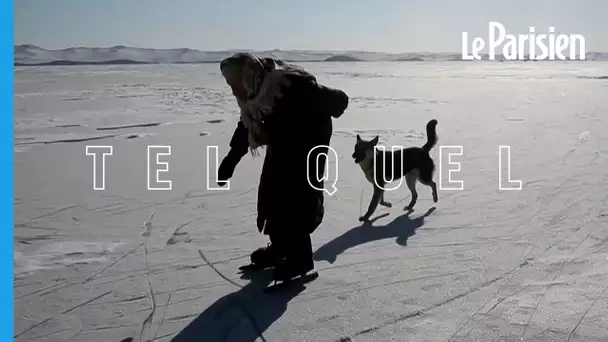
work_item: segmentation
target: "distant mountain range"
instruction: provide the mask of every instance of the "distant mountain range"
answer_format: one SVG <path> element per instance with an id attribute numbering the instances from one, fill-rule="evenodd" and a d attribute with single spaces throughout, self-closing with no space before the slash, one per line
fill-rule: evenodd
<path id="1" fill-rule="evenodd" d="M 96 47 L 75 47 L 58 50 L 49 50 L 32 45 L 15 45 L 14 50 L 14 66 L 53 65 L 107 65 L 130 64 L 174 64 L 197 63 L 216 63 L 237 52 L 249 51 L 261 56 L 277 58 L 292 62 L 342 62 L 377 61 L 461 61 L 461 53 L 410 53 L 394 54 L 378 52 L 354 51 L 317 51 L 283 50 L 254 51 L 248 50 L 200 51 L 186 48 L 178 49 L 155 49 L 128 47 L 122 45 L 104 48 Z M 608 60 L 608 53 L 602 53 L 592 52 L 587 54 L 587 60 Z"/>

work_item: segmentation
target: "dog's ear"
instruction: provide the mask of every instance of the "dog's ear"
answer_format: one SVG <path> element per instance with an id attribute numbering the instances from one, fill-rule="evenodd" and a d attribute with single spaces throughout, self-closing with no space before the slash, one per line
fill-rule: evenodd
<path id="1" fill-rule="evenodd" d="M 359 134 L 358 135 L 357 133 L 356 138 L 358 142 L 362 140 Z"/>
<path id="2" fill-rule="evenodd" d="M 377 135 L 372 141 L 371 139 L 371 144 L 375 146 L 376 145 L 378 144 L 379 140 L 379 136 Z"/>

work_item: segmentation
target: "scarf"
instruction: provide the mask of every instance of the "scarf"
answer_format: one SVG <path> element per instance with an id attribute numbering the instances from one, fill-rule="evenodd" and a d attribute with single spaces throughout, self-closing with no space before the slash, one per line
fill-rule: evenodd
<path id="1" fill-rule="evenodd" d="M 221 71 L 226 80 L 239 81 L 247 93 L 247 99 L 236 98 L 240 111 L 240 118 L 243 124 L 248 130 L 248 139 L 250 150 L 253 156 L 259 155 L 258 148 L 266 146 L 269 138 L 263 128 L 263 121 L 265 117 L 273 114 L 277 100 L 283 96 L 285 90 L 292 85 L 287 76 L 294 75 L 303 76 L 314 79 L 312 75 L 300 67 L 278 59 L 270 58 L 261 58 L 249 53 L 238 53 L 221 62 Z"/>

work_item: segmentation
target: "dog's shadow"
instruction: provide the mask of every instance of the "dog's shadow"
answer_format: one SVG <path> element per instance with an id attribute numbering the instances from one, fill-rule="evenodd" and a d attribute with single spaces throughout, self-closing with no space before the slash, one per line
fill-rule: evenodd
<path id="1" fill-rule="evenodd" d="M 282 291 L 268 295 L 262 291 L 264 287 L 272 282 L 272 277 L 269 271 L 245 272 L 240 279 L 250 279 L 249 283 L 237 291 L 220 298 L 206 309 L 170 341 L 175 342 L 210 341 L 208 342 L 235 340 L 233 341 L 253 342 L 259 339 L 268 328 L 283 315 L 290 301 L 305 289 L 304 285 L 296 284 Z"/>
<path id="2" fill-rule="evenodd" d="M 396 242 L 402 246 L 406 246 L 409 238 L 415 234 L 416 229 L 420 228 L 424 223 L 424 219 L 434 212 L 436 208 L 432 207 L 424 214 L 413 219 L 410 218 L 411 210 L 399 216 L 391 222 L 383 226 L 374 226 L 371 224 L 376 220 L 389 214 L 382 215 L 369 222 L 351 229 L 340 236 L 322 246 L 314 252 L 314 257 L 316 261 L 326 261 L 332 264 L 336 261 L 338 255 L 353 247 L 370 242 L 391 238 L 396 238 Z"/>

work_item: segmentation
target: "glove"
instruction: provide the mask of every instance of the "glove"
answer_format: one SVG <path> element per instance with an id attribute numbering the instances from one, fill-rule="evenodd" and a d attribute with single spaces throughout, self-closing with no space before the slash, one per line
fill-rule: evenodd
<path id="1" fill-rule="evenodd" d="M 221 162 L 218 171 L 218 180 L 217 184 L 222 187 L 226 185 L 228 180 L 232 177 L 234 171 L 241 159 L 249 150 L 248 135 L 248 130 L 241 121 L 239 121 L 230 142 L 230 149 L 228 153 Z"/>
<path id="2" fill-rule="evenodd" d="M 224 157 L 224 158 L 220 164 L 218 171 L 218 180 L 217 184 L 221 187 L 225 186 L 228 180 L 232 177 L 237 164 L 240 160 L 240 158 L 235 158 L 235 155 L 232 150 Z"/>

